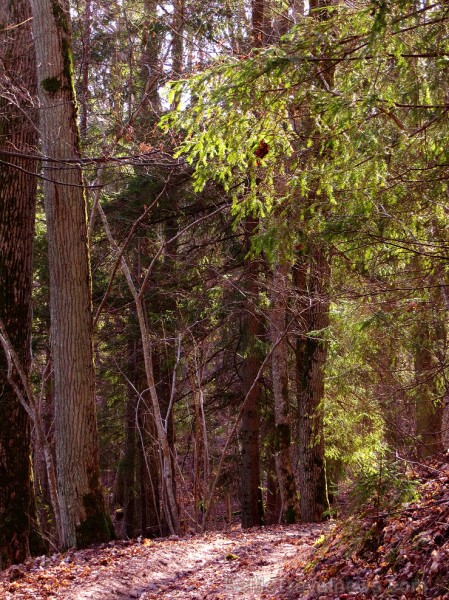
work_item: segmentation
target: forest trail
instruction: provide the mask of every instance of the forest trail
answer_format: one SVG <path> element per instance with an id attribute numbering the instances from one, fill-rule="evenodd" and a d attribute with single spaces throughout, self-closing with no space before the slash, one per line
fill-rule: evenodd
<path id="1" fill-rule="evenodd" d="M 30 600 L 58 599 L 71 600 L 102 600 L 129 599 L 152 600 L 157 598 L 195 600 L 221 600 L 239 598 L 247 600 L 277 600 L 290 597 L 298 598 L 291 586 L 285 586 L 284 569 L 291 561 L 304 566 L 310 561 L 316 541 L 326 529 L 326 525 L 312 524 L 273 526 L 243 530 L 239 528 L 179 538 L 173 536 L 167 539 L 132 541 L 118 541 L 80 551 L 70 551 L 65 554 L 39 558 L 4 572 L 0 579 L 0 597 L 5 599 Z"/>

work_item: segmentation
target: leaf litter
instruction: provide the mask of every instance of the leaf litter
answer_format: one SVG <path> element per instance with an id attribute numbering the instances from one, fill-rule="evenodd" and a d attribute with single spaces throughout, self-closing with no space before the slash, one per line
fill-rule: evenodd
<path id="1" fill-rule="evenodd" d="M 218 532 L 157 539 L 120 540 L 80 550 L 31 559 L 24 564 L 12 567 L 0 574 L 0 599 L 36 600 L 53 599 L 79 600 L 84 599 L 107 600 L 133 598 L 148 600 L 159 598 L 191 600 L 215 600 L 239 598 L 254 599 L 278 599 L 279 580 L 288 561 L 301 556 L 306 565 L 314 550 L 313 544 L 327 525 L 313 524 L 302 524 L 287 526 L 272 526 L 242 530 L 238 527 Z"/>
<path id="2" fill-rule="evenodd" d="M 223 531 L 155 539 L 119 540 L 81 550 L 34 558 L 0 573 L 0 599 L 5 600 L 45 600 L 49 599 L 80 600 L 84 599 L 101 600 L 127 599 L 154 600 L 161 598 L 176 600 L 230 600 L 236 598 L 247 600 L 309 600 L 318 598 L 322 600 L 380 598 L 449 600 L 449 462 L 431 461 L 414 467 L 414 476 L 420 480 L 419 501 L 405 505 L 393 513 L 376 513 L 368 509 L 358 515 L 322 524 L 277 525 L 243 530 L 236 526 Z"/>

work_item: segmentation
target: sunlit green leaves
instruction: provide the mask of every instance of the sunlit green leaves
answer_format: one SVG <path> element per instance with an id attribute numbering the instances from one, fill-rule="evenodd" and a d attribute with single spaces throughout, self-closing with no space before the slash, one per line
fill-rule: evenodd
<path id="1" fill-rule="evenodd" d="M 445 24 L 426 26 L 426 15 L 414 14 L 401 18 L 400 10 L 410 10 L 413 4 L 405 2 L 393 9 L 386 2 L 360 10 L 339 9 L 320 22 L 306 17 L 282 39 L 280 45 L 258 51 L 247 60 L 223 59 L 203 73 L 172 85 L 169 95 L 170 102 L 177 102 L 177 110 L 164 118 L 163 126 L 184 132 L 184 139 L 178 150 L 195 168 L 195 188 L 201 190 L 207 181 L 215 180 L 234 196 L 236 216 L 255 210 L 261 217 L 269 214 L 279 195 L 279 173 L 282 172 L 293 203 L 313 192 L 321 209 L 345 211 L 357 205 L 366 213 L 381 193 L 383 204 L 388 198 L 388 190 L 392 190 L 392 201 L 397 203 L 398 186 L 402 186 L 404 162 L 429 163 L 444 152 L 443 140 L 435 138 L 431 119 L 447 127 L 444 109 L 435 109 L 432 114 L 424 107 L 443 103 L 441 77 L 433 65 L 448 44 L 440 33 Z M 253 153 L 262 139 L 269 143 L 270 151 L 261 162 Z M 326 84 L 325 75 L 330 68 L 333 73 L 333 90 Z M 423 45 L 429 57 L 414 55 L 423 53 Z M 438 15 L 437 7 L 432 15 L 433 22 Z M 344 196 L 344 207 L 339 206 Z"/>

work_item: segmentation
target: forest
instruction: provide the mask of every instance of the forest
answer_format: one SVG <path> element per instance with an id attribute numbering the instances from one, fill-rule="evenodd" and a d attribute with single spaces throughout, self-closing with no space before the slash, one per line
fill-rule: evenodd
<path id="1" fill-rule="evenodd" d="M 385 518 L 418 499 L 441 511 L 438 523 L 448 523 L 449 494 L 427 481 L 426 492 L 417 492 L 422 473 L 442 485 L 449 445 L 449 188 L 449 3 L 419 0 L 0 0 L 0 571 L 33 557 L 122 540 L 176 540 L 188 535 L 212 535 L 238 523 L 242 532 L 284 525 L 319 535 L 333 520 L 371 510 L 378 530 L 389 531 Z M 441 549 L 449 538 L 449 523 L 442 533 Z"/>

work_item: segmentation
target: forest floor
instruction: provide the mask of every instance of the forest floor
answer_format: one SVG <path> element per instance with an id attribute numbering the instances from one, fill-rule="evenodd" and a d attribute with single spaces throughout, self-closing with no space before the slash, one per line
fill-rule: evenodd
<path id="1" fill-rule="evenodd" d="M 15 599 L 62 599 L 71 600 L 92 599 L 99 600 L 130 599 L 151 600 L 159 598 L 186 600 L 216 600 L 242 598 L 250 600 L 283 598 L 284 569 L 294 557 L 296 566 L 309 563 L 314 550 L 314 543 L 329 525 L 304 524 L 289 526 L 270 526 L 242 531 L 238 526 L 228 530 L 182 537 L 172 536 L 166 539 L 131 541 L 119 540 L 87 549 L 33 559 L 22 565 L 15 566 L 0 574 L 0 599 Z"/>
<path id="2" fill-rule="evenodd" d="M 322 524 L 303 524 L 288 526 L 271 526 L 242 530 L 237 526 L 221 531 L 161 539 L 120 540 L 82 550 L 35 558 L 0 573 L 0 600 L 88 599 L 103 600 L 126 599 L 154 600 L 160 598 L 176 600 L 292 600 L 365 598 L 408 600 L 428 599 L 449 600 L 449 462 L 433 462 L 414 466 L 408 476 L 417 482 L 417 500 L 404 505 L 399 509 L 383 511 L 373 502 L 355 516 Z"/>

